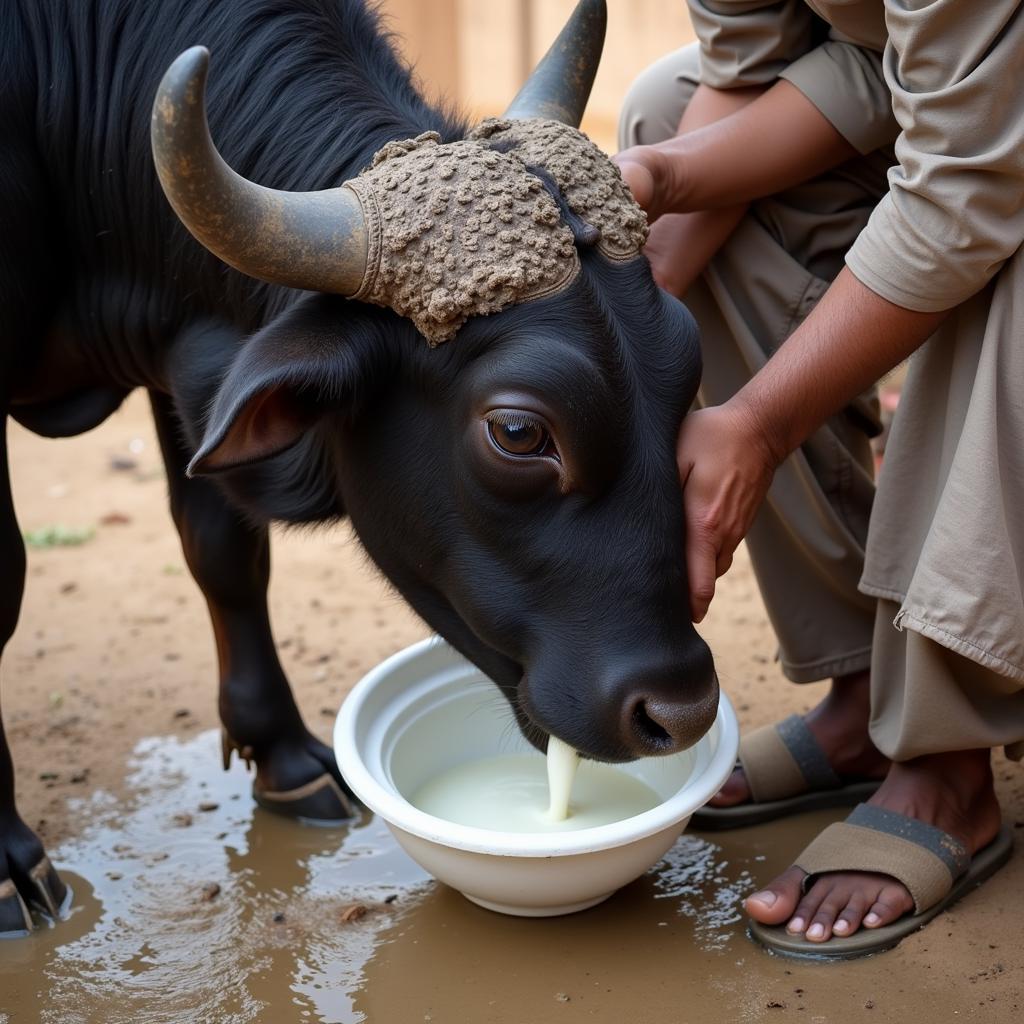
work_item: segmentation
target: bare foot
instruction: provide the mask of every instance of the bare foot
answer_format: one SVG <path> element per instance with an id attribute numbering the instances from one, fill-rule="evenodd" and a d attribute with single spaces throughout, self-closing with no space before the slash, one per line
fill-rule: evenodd
<path id="1" fill-rule="evenodd" d="M 994 792 L 989 749 L 930 755 L 907 762 L 893 764 L 882 786 L 868 802 L 934 825 L 964 842 L 972 855 L 994 839 L 1000 827 L 1000 809 Z M 890 924 L 913 909 L 913 900 L 904 886 L 887 875 L 868 873 L 838 872 L 821 875 L 804 894 L 802 890 L 804 872 L 793 866 L 767 886 L 747 899 L 744 906 L 752 918 L 770 926 L 786 923 L 787 931 L 815 942 L 826 942 L 833 934 L 847 937 L 862 926 L 873 929 Z"/>
<path id="2" fill-rule="evenodd" d="M 827 697 L 805 716 L 805 721 L 839 778 L 847 777 L 883 779 L 890 763 L 877 749 L 868 737 L 868 725 L 870 714 L 869 673 L 865 671 L 835 679 Z M 752 798 L 743 770 L 737 767 L 720 791 L 708 804 L 713 807 L 729 807 L 744 803 Z"/>

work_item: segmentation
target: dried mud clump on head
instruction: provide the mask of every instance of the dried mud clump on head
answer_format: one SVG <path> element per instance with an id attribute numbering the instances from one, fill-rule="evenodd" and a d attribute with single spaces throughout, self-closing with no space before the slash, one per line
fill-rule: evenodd
<path id="1" fill-rule="evenodd" d="M 371 166 L 347 184 L 360 198 L 368 228 L 369 246 L 366 276 L 354 298 L 386 306 L 411 319 L 432 346 L 451 339 L 470 317 L 498 312 L 512 305 L 552 294 L 569 285 L 580 269 L 572 231 L 563 221 L 559 205 L 530 167 L 542 167 L 558 185 L 572 211 L 602 232 L 598 248 L 613 260 L 635 256 L 646 237 L 646 219 L 628 193 L 615 167 L 584 135 L 555 121 L 485 121 L 464 140 L 443 145 L 432 131 L 413 139 L 389 143 L 375 155 Z"/>
<path id="2" fill-rule="evenodd" d="M 468 140 L 440 145 L 436 133 L 427 133 L 411 141 L 390 143 L 376 154 L 371 168 L 349 184 L 360 198 L 371 231 L 367 276 L 356 298 L 388 306 L 411 319 L 432 345 L 452 338 L 468 317 L 493 313 L 526 299 L 550 294 L 567 284 L 577 271 L 573 232 L 562 223 L 558 206 L 537 177 L 528 175 L 520 162 Z"/>
<path id="3" fill-rule="evenodd" d="M 541 119 L 508 120 L 488 119 L 471 132 L 469 137 L 514 145 L 513 152 L 526 166 L 543 167 L 558 185 L 568 205 L 579 218 L 600 231 L 599 250 L 612 259 L 632 258 L 646 242 L 648 228 L 646 216 L 634 199 L 615 165 L 586 135 L 559 122 Z"/>

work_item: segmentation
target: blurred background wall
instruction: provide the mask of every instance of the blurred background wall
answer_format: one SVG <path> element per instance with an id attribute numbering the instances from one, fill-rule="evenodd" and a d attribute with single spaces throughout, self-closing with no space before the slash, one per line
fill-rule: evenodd
<path id="1" fill-rule="evenodd" d="M 401 36 L 403 49 L 416 68 L 421 83 L 428 94 L 453 100 L 463 109 L 477 117 L 500 114 L 531 69 L 556 36 L 575 4 L 575 0 L 384 0 L 381 5 L 393 30 Z M 633 78 L 652 61 L 694 39 L 684 0 L 608 0 L 609 23 L 604 55 L 583 127 L 606 150 L 615 151 L 615 132 L 621 100 Z"/>

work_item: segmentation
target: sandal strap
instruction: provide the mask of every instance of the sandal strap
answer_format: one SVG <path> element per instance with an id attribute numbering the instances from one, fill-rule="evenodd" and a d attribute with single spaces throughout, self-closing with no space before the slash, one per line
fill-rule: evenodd
<path id="1" fill-rule="evenodd" d="M 893 877 L 906 887 L 914 901 L 915 913 L 922 913 L 940 901 L 952 888 L 956 880 L 967 871 L 971 859 L 969 851 L 961 841 L 934 826 L 880 807 L 860 803 L 845 821 L 830 825 L 811 842 L 795 861 L 795 865 L 807 873 L 803 883 L 805 891 L 816 876 L 827 872 L 846 871 L 874 872 Z"/>
<path id="2" fill-rule="evenodd" d="M 803 718 L 798 715 L 793 715 L 781 722 L 758 729 L 749 734 L 741 741 L 739 756 L 754 802 L 764 802 L 784 799 L 810 791 L 825 790 L 839 788 L 842 783 Z"/>

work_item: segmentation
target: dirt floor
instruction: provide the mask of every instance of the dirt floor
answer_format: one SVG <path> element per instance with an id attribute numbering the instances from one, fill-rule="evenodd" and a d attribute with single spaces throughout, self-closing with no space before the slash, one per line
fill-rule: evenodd
<path id="1" fill-rule="evenodd" d="M 543 1024 L 548 1021 L 659 1024 L 791 1020 L 828 1024 L 861 1021 L 933 1022 L 974 1019 L 1001 1024 L 1022 1019 L 1024 996 L 1020 918 L 1024 903 L 1024 857 L 896 951 L 845 966 L 796 963 L 767 956 L 746 937 L 737 901 L 789 859 L 828 817 L 824 815 L 717 837 L 684 836 L 659 868 L 596 909 L 564 919 L 520 920 L 490 914 L 429 880 L 399 852 L 380 823 L 368 818 L 346 829 L 320 830 L 282 822 L 253 807 L 244 768 L 219 769 L 213 645 L 201 599 L 186 571 L 166 506 L 162 470 L 144 402 L 136 398 L 98 430 L 75 440 L 52 442 L 12 429 L 15 494 L 22 527 L 44 542 L 51 526 L 87 532 L 81 545 L 33 547 L 23 621 L 4 661 L 3 711 L 18 771 L 18 804 L 76 891 L 71 918 L 0 947 L 0 1022 L 372 1022 L 376 1024 Z M 427 632 L 376 577 L 346 530 L 277 537 L 271 607 L 283 658 L 307 721 L 326 740 L 345 692 L 372 664 Z M 773 640 L 746 559 L 739 559 L 703 628 L 744 726 L 757 725 L 809 707 L 819 689 L 786 685 L 773 662 Z M 1024 830 L 1024 772 L 1000 759 L 997 773 L 1006 819 Z"/>

